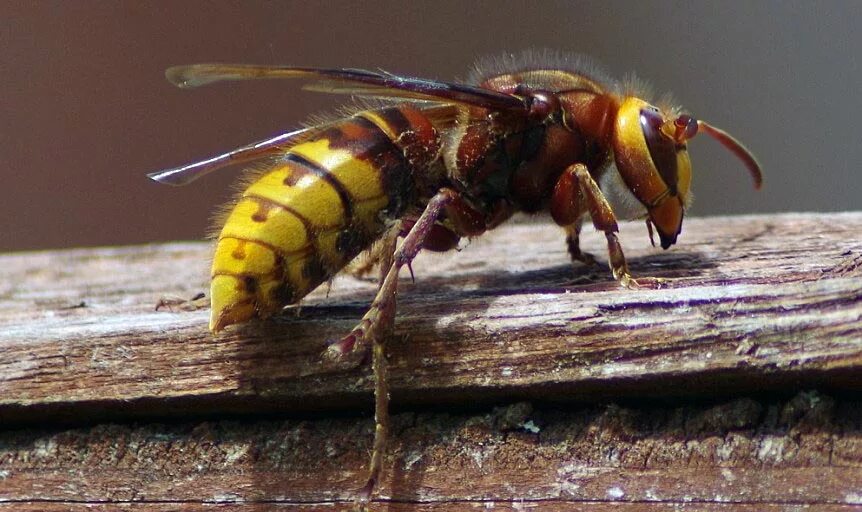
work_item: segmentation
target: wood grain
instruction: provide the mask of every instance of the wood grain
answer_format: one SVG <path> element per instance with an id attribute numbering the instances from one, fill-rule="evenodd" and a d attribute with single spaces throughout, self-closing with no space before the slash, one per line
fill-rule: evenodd
<path id="1" fill-rule="evenodd" d="M 860 213 L 690 219 L 680 245 L 665 253 L 647 247 L 642 226 L 627 226 L 622 235 L 635 274 L 670 278 L 669 286 L 658 290 L 623 291 L 611 280 L 606 269 L 569 266 L 559 231 L 546 225 L 524 224 L 508 226 L 475 241 L 460 253 L 421 256 L 415 264 L 417 282 L 402 279 L 396 335 L 391 344 L 392 384 L 396 403 L 409 405 L 489 402 L 501 399 L 592 400 L 623 396 L 732 395 L 741 389 L 777 389 L 801 381 L 835 390 L 859 390 L 862 355 L 862 250 Z M 154 311 L 154 306 L 163 295 L 191 296 L 206 289 L 207 244 L 192 243 L 106 249 L 89 249 L 2 256 L 0 268 L 0 422 L 21 422 L 83 414 L 104 419 L 135 415 L 272 411 L 289 412 L 367 407 L 371 390 L 368 368 L 340 369 L 325 365 L 319 357 L 327 340 L 343 335 L 360 318 L 372 295 L 373 283 L 348 277 L 337 278 L 328 297 L 323 289 L 308 298 L 298 317 L 292 313 L 214 338 L 206 331 L 208 311 Z M 601 249 L 594 236 L 586 244 L 598 255 Z"/>
<path id="2" fill-rule="evenodd" d="M 467 509 L 610 510 L 609 504 L 639 505 L 631 510 L 665 510 L 669 503 L 701 510 L 791 510 L 803 504 L 824 506 L 813 510 L 839 510 L 838 505 L 862 505 L 862 402 L 841 400 L 816 392 L 803 392 L 788 400 L 758 400 L 743 398 L 717 404 L 660 407 L 650 405 L 534 408 L 527 402 L 491 410 L 456 414 L 441 412 L 400 413 L 394 417 L 394 434 L 386 461 L 378 510 L 462 510 Z M 353 491 L 361 485 L 373 426 L 371 420 L 346 417 L 309 420 L 248 420 L 134 424 L 108 424 L 57 431 L 47 430 L 4 432 L 0 446 L 0 466 L 3 501 L 18 503 L 100 503 L 136 505 L 142 510 L 215 504 L 290 504 L 301 510 L 324 506 L 347 511 Z"/>
<path id="3" fill-rule="evenodd" d="M 379 510 L 672 510 L 787 510 L 808 504 L 830 512 L 862 506 L 862 408 L 856 397 L 862 388 L 862 212 L 688 219 L 680 243 L 668 252 L 652 249 L 641 224 L 624 226 L 621 237 L 634 274 L 669 278 L 661 290 L 620 290 L 604 268 L 569 265 L 560 231 L 545 224 L 517 223 L 481 237 L 458 253 L 419 256 L 415 284 L 402 276 L 396 332 L 390 344 L 393 399 L 398 413 Z M 0 510 L 75 510 L 86 507 L 149 510 L 269 509 L 347 510 L 352 492 L 361 482 L 371 438 L 371 381 L 368 367 L 334 367 L 319 359 L 327 340 L 347 332 L 362 315 L 373 293 L 374 282 L 345 276 L 309 297 L 299 310 L 213 338 L 206 330 L 208 310 L 154 310 L 163 295 L 191 297 L 207 288 L 208 243 L 173 244 L 0 255 L 0 468 Z M 589 234 L 584 246 L 603 260 L 603 238 Z"/>

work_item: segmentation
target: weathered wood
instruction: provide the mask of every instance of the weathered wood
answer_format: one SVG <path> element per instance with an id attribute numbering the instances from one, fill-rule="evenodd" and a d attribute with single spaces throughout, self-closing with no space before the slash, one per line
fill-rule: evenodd
<path id="1" fill-rule="evenodd" d="M 862 404 L 853 395 L 862 389 L 862 213 L 758 216 L 687 220 L 679 245 L 667 253 L 649 248 L 643 226 L 626 225 L 621 235 L 634 274 L 670 278 L 663 290 L 619 290 L 604 268 L 570 267 L 559 231 L 546 225 L 513 224 L 481 238 L 456 255 L 422 255 L 414 265 L 418 281 L 402 280 L 396 334 L 390 346 L 395 406 L 424 411 L 396 414 L 379 509 L 397 511 L 510 510 L 674 510 L 681 505 L 708 511 L 786 510 L 805 505 L 831 512 L 862 506 Z M 193 243 L 0 255 L 0 423 L 0 510 L 133 509 L 140 510 L 264 510 L 344 510 L 363 477 L 373 427 L 369 417 L 332 417 L 333 412 L 371 409 L 369 368 L 343 369 L 325 365 L 319 357 L 327 339 L 345 333 L 361 316 L 374 291 L 373 282 L 344 277 L 308 298 L 298 317 L 291 313 L 214 338 L 206 332 L 206 310 L 153 311 L 163 295 L 190 297 L 205 290 L 209 245 Z M 586 236 L 587 249 L 603 257 L 603 238 Z M 536 407 L 517 405 L 490 412 L 491 404 L 528 400 Z M 103 423 L 130 418 L 148 420 L 137 425 Z"/>
<path id="2" fill-rule="evenodd" d="M 610 504 L 629 504 L 624 510 L 671 510 L 670 504 L 692 506 L 696 510 L 792 510 L 791 506 L 814 505 L 810 510 L 842 510 L 838 505 L 862 505 L 862 403 L 811 392 L 786 400 L 768 401 L 743 398 L 711 406 L 651 407 L 532 408 L 522 403 L 481 414 L 405 413 L 396 416 L 380 494 L 388 501 L 377 510 L 455 511 L 468 509 L 611 510 Z M 177 507 L 205 510 L 205 503 L 240 503 L 249 511 L 254 503 L 294 504 L 299 511 L 327 505 L 331 510 L 348 510 L 351 491 L 361 485 L 373 427 L 370 420 L 343 419 L 230 421 L 170 424 L 106 425 L 55 432 L 4 432 L 0 446 L 0 497 L 14 503 L 100 503 L 136 505 L 140 511 Z"/>
<path id="3" fill-rule="evenodd" d="M 761 216 L 688 220 L 680 245 L 665 253 L 647 247 L 643 226 L 627 225 L 622 236 L 634 274 L 671 278 L 664 290 L 620 290 L 604 268 L 570 268 L 559 231 L 546 225 L 523 224 L 504 227 L 477 240 L 459 254 L 422 255 L 415 265 L 417 282 L 402 281 L 396 337 L 391 344 L 391 378 L 396 404 L 467 403 L 502 399 L 587 400 L 626 396 L 731 395 L 741 390 L 779 389 L 791 384 L 822 385 L 828 390 L 860 390 L 862 357 L 862 213 Z M 324 365 L 319 356 L 327 340 L 345 333 L 359 319 L 373 294 L 373 282 L 344 277 L 337 279 L 328 298 L 322 289 L 308 299 L 298 318 L 292 313 L 214 338 L 206 330 L 208 311 L 154 311 L 154 306 L 165 293 L 189 297 L 206 289 L 207 244 L 177 244 L 107 249 L 91 249 L 0 256 L 0 421 L 8 423 L 84 415 L 97 419 L 134 415 L 276 411 L 367 407 L 371 389 L 368 367 L 344 371 Z M 586 247 L 602 255 L 601 237 L 587 237 Z"/>
<path id="4" fill-rule="evenodd" d="M 799 510 L 802 505 L 689 503 L 683 504 L 641 503 L 569 503 L 557 501 L 546 501 L 538 502 L 526 501 L 518 502 L 512 506 L 496 502 L 483 501 L 481 502 L 463 502 L 456 505 L 422 504 L 391 504 L 378 510 L 390 512 L 445 512 L 469 510 L 525 510 L 539 512 L 676 512 L 680 510 L 695 510 L 701 512 L 779 512 Z M 351 507 L 343 504 L 288 504 L 276 503 L 254 504 L 240 504 L 156 503 L 144 505 L 136 504 L 84 504 L 76 503 L 48 504 L 39 502 L 31 503 L 0 504 L 0 511 L 14 510 L 24 512 L 50 512 L 61 511 L 65 512 L 115 510 L 146 510 L 156 512 L 172 512 L 179 510 L 186 512 L 230 511 L 245 512 L 259 512 L 273 510 L 293 512 L 307 512 L 323 510 L 335 512 L 351 510 Z M 804 506 L 803 510 L 813 512 L 849 512 L 858 510 L 858 506 L 850 505 L 824 505 L 820 506 Z"/>
<path id="5" fill-rule="evenodd" d="M 802 510 L 809 512 L 850 512 L 859 510 L 859 505 L 825 505 L 765 504 L 673 503 L 631 503 L 611 502 L 571 503 L 547 500 L 543 501 L 519 501 L 511 505 L 494 501 L 460 502 L 456 505 L 424 504 L 391 504 L 373 509 L 388 512 L 446 512 L 470 510 L 505 510 L 547 512 L 672 512 L 687 510 L 702 512 L 784 512 Z M 293 504 L 273 503 L 257 504 L 215 503 L 209 504 L 187 503 L 119 504 L 85 504 L 75 503 L 49 504 L 35 503 L 5 505 L 0 502 L 0 511 L 47 512 L 61 511 L 144 510 L 159 512 L 177 511 L 192 512 L 217 510 L 222 511 L 257 512 L 275 510 L 293 512 L 307 512 L 323 510 L 336 512 L 355 510 L 352 506 L 341 504 Z"/>

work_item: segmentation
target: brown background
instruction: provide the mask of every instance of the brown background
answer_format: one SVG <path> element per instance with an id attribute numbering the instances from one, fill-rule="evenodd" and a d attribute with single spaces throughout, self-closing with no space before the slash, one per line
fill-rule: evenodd
<path id="1" fill-rule="evenodd" d="M 669 91 L 696 115 L 732 132 L 756 152 L 766 170 L 766 189 L 756 194 L 740 165 L 708 139 L 692 144 L 696 201 L 693 214 L 859 209 L 862 178 L 860 67 L 862 2 L 496 2 L 435 1 L 431 2 L 165 2 L 0 2 L 0 251 L 202 238 L 211 210 L 229 197 L 234 172 L 225 172 L 180 190 L 159 186 L 144 179 L 145 172 L 198 159 L 297 126 L 308 114 L 336 107 L 343 99 L 299 91 L 298 84 L 273 82 L 228 84 L 191 91 L 176 90 L 163 79 L 163 69 L 173 64 L 218 61 L 380 68 L 395 72 L 445 79 L 464 76 L 474 58 L 532 47 L 545 47 L 589 53 L 618 76 L 634 70 L 661 91 Z"/>

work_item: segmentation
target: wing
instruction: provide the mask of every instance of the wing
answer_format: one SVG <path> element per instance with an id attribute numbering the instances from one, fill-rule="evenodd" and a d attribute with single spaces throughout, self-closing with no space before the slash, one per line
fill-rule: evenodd
<path id="1" fill-rule="evenodd" d="M 282 151 L 285 146 L 293 145 L 305 138 L 313 129 L 305 128 L 282 134 L 265 140 L 252 143 L 217 156 L 186 165 L 147 174 L 149 178 L 160 183 L 175 186 L 186 185 L 211 172 L 236 164 L 249 162 L 276 155 Z"/>
<path id="2" fill-rule="evenodd" d="M 167 169 L 147 174 L 150 179 L 163 184 L 174 186 L 180 186 L 188 184 L 214 171 L 238 164 L 246 163 L 280 155 L 287 149 L 319 133 L 338 121 L 333 121 L 281 134 L 271 138 L 255 142 L 213 157 L 186 165 Z M 422 108 L 423 112 L 435 126 L 442 130 L 453 126 L 459 114 L 458 108 L 453 105 L 434 105 Z"/>
<path id="3" fill-rule="evenodd" d="M 295 78 L 311 79 L 306 89 L 324 92 L 362 96 L 390 97 L 468 105 L 497 110 L 514 111 L 529 110 L 524 100 L 518 97 L 471 85 L 399 76 L 389 73 L 347 68 L 338 69 L 232 64 L 196 64 L 172 67 L 165 71 L 169 81 L 181 88 L 197 87 L 217 82 L 256 79 Z"/>
<path id="4" fill-rule="evenodd" d="M 454 122 L 458 112 L 453 104 L 475 106 L 496 110 L 528 112 L 525 102 L 519 97 L 469 85 L 399 76 L 388 73 L 354 69 L 326 69 L 280 66 L 264 66 L 237 64 L 196 64 L 172 67 L 166 70 L 166 78 L 178 87 L 191 88 L 223 81 L 281 78 L 299 78 L 310 79 L 307 89 L 332 93 L 379 97 L 411 99 L 439 103 L 422 109 L 436 125 L 447 126 Z M 290 132 L 244 146 L 223 154 L 193 163 L 148 174 L 149 178 L 160 183 L 176 186 L 186 185 L 212 172 L 235 164 L 246 163 L 276 155 L 327 126 L 323 125 Z"/>

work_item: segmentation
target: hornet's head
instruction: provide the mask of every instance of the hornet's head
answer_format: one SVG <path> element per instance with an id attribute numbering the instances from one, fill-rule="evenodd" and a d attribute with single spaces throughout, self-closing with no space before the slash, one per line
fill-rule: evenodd
<path id="1" fill-rule="evenodd" d="M 687 150 L 687 141 L 701 131 L 708 133 L 742 160 L 754 179 L 756 188 L 760 188 L 762 181 L 760 166 L 750 152 L 730 135 L 688 115 L 670 116 L 639 98 L 627 97 L 622 102 L 616 116 L 613 138 L 614 160 L 625 185 L 646 209 L 648 225 L 654 225 L 659 235 L 662 248 L 666 249 L 675 243 L 681 229 L 691 181 L 691 165 Z"/>

